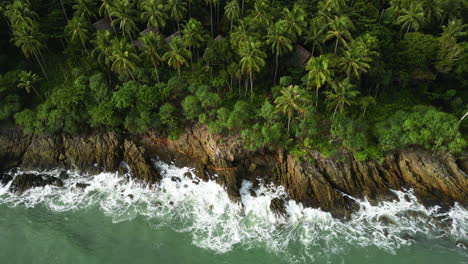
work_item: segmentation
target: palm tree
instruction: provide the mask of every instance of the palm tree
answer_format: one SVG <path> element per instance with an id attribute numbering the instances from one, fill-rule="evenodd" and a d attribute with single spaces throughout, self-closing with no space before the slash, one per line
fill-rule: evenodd
<path id="1" fill-rule="evenodd" d="M 68 21 L 68 17 L 66 12 L 63 0 L 60 0 L 62 11 L 67 21 Z"/>
<path id="2" fill-rule="evenodd" d="M 38 27 L 38 23 L 35 21 L 38 17 L 37 13 L 32 10 L 29 1 L 13 1 L 13 2 L 6 4 L 3 12 L 4 16 L 8 19 L 10 28 L 11 28 L 13 33 L 17 31 L 27 30 L 31 28 Z"/>
<path id="3" fill-rule="evenodd" d="M 239 45 L 239 43 L 248 41 L 252 36 L 248 30 L 247 26 L 247 22 L 245 20 L 241 20 L 237 26 L 235 27 L 234 31 L 231 32 L 230 37 L 231 43 L 233 47 L 238 47 Z"/>
<path id="4" fill-rule="evenodd" d="M 316 47 L 320 47 L 324 37 L 323 35 L 325 28 L 321 22 L 317 19 L 313 19 L 306 36 L 306 43 L 310 43 L 313 45 L 311 55 L 314 56 Z"/>
<path id="5" fill-rule="evenodd" d="M 79 42 L 83 47 L 87 54 L 88 52 L 86 47 L 86 43 L 90 36 L 90 33 L 89 28 L 90 28 L 89 24 L 85 18 L 80 16 L 75 16 L 70 20 L 69 20 L 65 28 L 65 32 L 72 42 L 80 41 Z"/>
<path id="6" fill-rule="evenodd" d="M 111 47 L 110 36 L 110 32 L 108 31 L 97 31 L 96 33 L 96 37 L 95 39 L 91 41 L 95 48 L 91 51 L 91 56 L 97 58 L 98 62 L 104 64 L 109 65 L 110 63 L 111 52 L 110 45 Z"/>
<path id="7" fill-rule="evenodd" d="M 45 46 L 42 34 L 40 34 L 37 29 L 37 28 L 30 32 L 22 31 L 14 32 L 11 40 L 15 46 L 21 49 L 26 58 L 30 58 L 32 54 L 39 64 L 44 75 L 48 79 L 45 69 L 41 62 L 39 58 L 40 52 Z"/>
<path id="8" fill-rule="evenodd" d="M 353 25 L 350 19 L 346 16 L 340 16 L 342 17 L 335 16 L 335 18 L 331 23 L 329 26 L 330 28 L 325 37 L 324 41 L 327 41 L 331 39 L 335 38 L 335 46 L 334 53 L 336 54 L 338 47 L 339 42 L 341 42 L 343 46 L 347 47 L 347 40 L 351 40 L 352 38 L 351 33 L 348 31 L 353 28 Z"/>
<path id="9" fill-rule="evenodd" d="M 183 18 L 185 14 L 187 11 L 186 6 L 185 8 L 186 4 L 183 0 L 168 0 L 168 8 L 170 13 L 170 17 L 176 21 L 178 31 L 180 31 L 180 22 Z"/>
<path id="10" fill-rule="evenodd" d="M 295 112 L 303 113 L 305 109 L 305 105 L 309 102 L 303 90 L 298 87 L 300 86 L 294 85 L 290 85 L 289 87 L 281 89 L 281 95 L 276 98 L 275 101 L 276 107 L 278 111 L 288 115 L 288 128 L 287 130 L 289 135 L 291 121 Z"/>
<path id="11" fill-rule="evenodd" d="M 167 13 L 166 15 L 164 3 L 160 0 L 145 0 L 141 2 L 141 6 L 142 10 L 141 17 L 147 24 L 147 28 L 152 27 L 156 29 L 157 30 L 163 29 L 166 25 Z"/>
<path id="12" fill-rule="evenodd" d="M 115 28 L 113 23 L 112 13 L 114 10 L 113 0 L 101 0 L 102 3 L 99 9 L 99 12 L 98 12 L 100 16 L 106 16 L 109 20 L 112 26 L 114 32 L 115 34 Z"/>
<path id="13" fill-rule="evenodd" d="M 139 61 L 139 57 L 134 53 L 133 46 L 125 40 L 120 40 L 116 39 L 112 41 L 111 51 L 111 55 L 109 59 L 111 63 L 111 70 L 118 74 L 121 74 L 129 76 L 135 81 L 133 73 L 137 68 L 137 62 Z"/>
<path id="14" fill-rule="evenodd" d="M 165 50 L 165 42 L 163 38 L 162 38 L 160 34 L 156 34 L 152 32 L 145 35 L 140 37 L 140 39 L 144 45 L 143 44 L 143 49 L 141 53 L 141 57 L 147 59 L 150 63 L 154 67 L 158 83 L 159 83 L 159 74 L 157 66 L 163 61 L 162 56 Z"/>
<path id="15" fill-rule="evenodd" d="M 467 35 L 467 30 L 466 32 L 467 25 L 462 23 L 464 22 L 460 19 L 453 19 L 449 20 L 447 25 L 442 26 L 443 33 L 441 34 L 444 36 L 451 36 L 456 38 L 458 37 L 462 37 Z"/>
<path id="16" fill-rule="evenodd" d="M 136 26 L 135 19 L 137 17 L 137 13 L 133 6 L 130 2 L 123 1 L 119 3 L 111 13 L 112 16 L 117 17 L 112 21 L 112 25 L 118 25 L 123 34 L 128 35 L 130 39 L 134 40 L 133 39 L 134 32 L 138 30 L 138 27 Z"/>
<path id="17" fill-rule="evenodd" d="M 162 58 L 163 60 L 167 61 L 168 65 L 173 68 L 177 69 L 179 77 L 180 77 L 180 72 L 181 68 L 185 65 L 189 66 L 188 60 L 191 58 L 192 54 L 185 46 L 184 42 L 183 41 L 179 36 L 175 36 L 172 40 L 169 46 L 169 51 L 164 54 Z"/>
<path id="18" fill-rule="evenodd" d="M 369 63 L 373 60 L 369 57 L 365 56 L 366 51 L 357 47 L 352 46 L 343 52 L 343 56 L 340 60 L 338 66 L 342 68 L 340 69 L 347 74 L 347 78 L 350 78 L 351 73 L 358 79 L 360 79 L 361 73 L 366 72 L 370 67 Z"/>
<path id="19" fill-rule="evenodd" d="M 318 57 L 311 57 L 308 62 L 306 68 L 308 72 L 307 82 L 310 84 L 313 83 L 316 89 L 316 106 L 318 106 L 318 92 L 320 88 L 326 84 L 331 82 L 333 77 L 334 73 L 330 66 L 331 63 L 329 57 L 322 55 Z"/>
<path id="20" fill-rule="evenodd" d="M 41 78 L 36 74 L 30 71 L 20 71 L 18 74 L 19 79 L 19 83 L 17 85 L 18 88 L 22 88 L 26 90 L 27 93 L 30 93 L 32 88 L 38 96 L 42 99 L 41 95 L 40 95 L 36 89 L 35 90 L 34 84 L 41 80 Z"/>
<path id="21" fill-rule="evenodd" d="M 421 4 L 417 2 L 412 2 L 409 8 L 410 9 L 402 9 L 399 11 L 403 14 L 397 18 L 396 23 L 400 25 L 401 25 L 402 29 L 407 28 L 406 33 L 408 33 L 409 32 L 411 28 L 416 31 L 420 29 L 420 27 L 424 25 L 426 21 L 424 10 Z"/>
<path id="22" fill-rule="evenodd" d="M 207 33 L 203 28 L 202 23 L 197 20 L 193 18 L 190 18 L 188 22 L 183 26 L 182 33 L 182 39 L 185 44 L 189 49 L 193 53 L 192 48 L 200 48 L 203 44 L 207 38 Z"/>
<path id="23" fill-rule="evenodd" d="M 297 5 L 296 5 L 291 9 L 293 10 L 286 9 L 288 8 L 283 9 L 283 18 L 285 22 L 286 31 L 289 35 L 289 38 L 293 40 L 294 41 L 303 34 L 303 30 L 306 26 L 305 17 L 305 12 L 302 8 Z"/>
<path id="24" fill-rule="evenodd" d="M 336 14 L 340 13 L 344 6 L 345 7 L 346 5 L 345 0 L 323 0 L 325 1 L 321 1 L 319 5 L 319 9 L 323 12 Z"/>
<path id="25" fill-rule="evenodd" d="M 275 55 L 275 64 L 274 83 L 274 87 L 276 84 L 277 73 L 278 67 L 278 58 L 282 55 L 289 51 L 289 52 L 293 50 L 292 40 L 285 36 L 287 28 L 286 24 L 287 24 L 285 20 L 281 20 L 276 23 L 271 25 L 268 29 L 268 32 L 266 36 L 266 43 L 270 45 L 272 50 Z"/>
<path id="26" fill-rule="evenodd" d="M 95 11 L 94 13 L 95 7 L 95 1 L 91 0 L 75 0 L 76 3 L 71 7 L 75 10 L 75 14 L 78 16 L 80 16 L 86 18 L 94 18 L 95 16 Z"/>
<path id="27" fill-rule="evenodd" d="M 241 55 L 240 66 L 242 72 L 249 75 L 251 90 L 251 95 L 253 99 L 253 72 L 259 72 L 260 70 L 265 64 L 266 53 L 261 50 L 262 43 L 259 41 L 251 39 L 250 41 L 240 43 L 239 52 L 240 57 Z"/>
<path id="28" fill-rule="evenodd" d="M 210 7 L 210 20 L 211 30 L 211 34 L 212 38 L 214 37 L 213 20 L 213 6 L 214 6 L 220 1 L 218 0 L 205 0 L 205 4 L 209 5 Z"/>
<path id="29" fill-rule="evenodd" d="M 236 20 L 240 19 L 240 7 L 238 1 L 239 0 L 232 0 L 226 4 L 225 9 L 225 15 L 229 20 L 230 18 L 231 27 L 230 25 L 230 30 L 231 32 L 233 28 L 233 24 L 234 20 Z"/>
<path id="30" fill-rule="evenodd" d="M 255 0 L 253 14 L 252 12 L 253 18 L 253 20 L 257 22 L 260 25 L 267 26 L 271 24 L 272 18 L 270 14 L 270 5 L 267 0 Z"/>
<path id="31" fill-rule="evenodd" d="M 355 90 L 354 84 L 353 86 L 348 78 L 343 81 L 339 82 L 333 82 L 331 91 L 326 91 L 325 93 L 327 97 L 328 107 L 330 108 L 334 108 L 333 118 L 334 120 L 337 110 L 339 110 L 341 114 L 344 110 L 345 105 L 351 105 L 356 103 L 355 98 L 360 92 Z"/>

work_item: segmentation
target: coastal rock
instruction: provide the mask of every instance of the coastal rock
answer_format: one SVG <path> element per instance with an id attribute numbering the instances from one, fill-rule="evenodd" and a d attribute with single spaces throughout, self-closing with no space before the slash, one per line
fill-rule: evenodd
<path id="1" fill-rule="evenodd" d="M 96 133 L 78 136 L 40 135 L 24 135 L 17 129 L 12 128 L 0 130 L 0 170 L 11 168 L 19 165 L 23 168 L 45 169 L 56 168 L 72 169 L 90 172 L 118 171 L 122 160 L 127 164 L 132 177 L 150 184 L 156 183 L 161 177 L 152 164 L 150 157 L 158 157 L 165 162 L 173 162 L 178 166 L 190 166 L 195 168 L 194 182 L 213 180 L 224 186 L 231 200 L 240 202 L 239 190 L 244 179 L 254 183 L 254 189 L 259 183 L 283 186 L 291 198 L 309 207 L 320 208 L 331 213 L 334 217 L 346 218 L 359 208 L 355 200 L 365 198 L 372 204 L 397 198 L 392 190 L 412 190 L 417 198 L 426 205 L 440 205 L 444 208 L 451 206 L 456 202 L 462 206 L 468 206 L 468 165 L 466 155 L 457 159 L 445 154 L 434 156 L 423 150 L 401 150 L 387 153 L 382 161 L 358 161 L 351 153 L 343 153 L 337 159 L 326 159 L 311 150 L 311 155 L 302 159 L 289 155 L 285 150 L 251 152 L 244 150 L 241 139 L 234 136 L 226 137 L 210 134 L 205 126 L 196 126 L 185 131 L 175 140 L 168 140 L 151 131 L 141 135 L 119 134 L 113 132 L 105 133 Z M 31 186 L 44 184 L 39 178 L 24 185 L 26 189 Z M 17 188 L 22 188 L 23 184 L 16 184 Z"/>
<path id="2" fill-rule="evenodd" d="M 43 187 L 47 185 L 54 185 L 59 187 L 63 187 L 63 183 L 60 179 L 46 175 L 40 175 L 27 173 L 16 176 L 10 186 L 10 191 L 16 193 L 20 195 L 21 194 L 29 189 L 36 187 Z"/>
<path id="3" fill-rule="evenodd" d="M 277 217 L 284 217 L 287 215 L 286 208 L 285 208 L 283 200 L 282 200 L 278 198 L 273 198 L 270 203 L 270 209 L 275 213 Z"/>
<path id="4" fill-rule="evenodd" d="M 426 205 L 434 205 L 451 206 L 455 202 L 468 207 L 468 178 L 466 171 L 466 162 L 447 155 L 432 156 L 429 152 L 420 150 L 404 150 L 387 153 L 382 161 L 359 161 L 349 153 L 343 153 L 340 159 L 321 159 L 320 154 L 312 155 L 308 160 L 295 158 L 283 150 L 259 152 L 244 151 L 238 137 L 224 137 L 210 134 L 204 126 L 198 126 L 187 130 L 176 140 L 167 140 L 159 138 L 156 134 L 146 134 L 142 143 L 153 151 L 155 155 L 185 160 L 193 160 L 192 165 L 205 168 L 210 174 L 217 175 L 216 181 L 224 186 L 232 200 L 239 201 L 239 189 L 243 179 L 249 180 L 255 183 L 259 177 L 266 183 L 271 183 L 285 188 L 291 198 L 309 207 L 320 208 L 331 213 L 335 217 L 346 218 L 360 208 L 354 198 L 367 198 L 372 204 L 397 198 L 392 190 L 414 190 L 414 194 Z"/>
<path id="5" fill-rule="evenodd" d="M 147 183 L 152 184 L 160 180 L 160 176 L 158 172 L 151 166 L 151 162 L 147 159 L 146 159 L 144 154 L 146 150 L 142 147 L 137 147 L 135 143 L 129 140 L 125 140 L 124 147 L 124 160 L 128 165 L 130 169 L 132 176 L 137 179 L 141 180 Z"/>

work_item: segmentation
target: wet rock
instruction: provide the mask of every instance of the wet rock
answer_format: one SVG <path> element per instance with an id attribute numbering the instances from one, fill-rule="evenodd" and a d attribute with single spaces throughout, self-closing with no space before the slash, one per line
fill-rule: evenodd
<path id="1" fill-rule="evenodd" d="M 132 177 L 141 180 L 146 183 L 152 184 L 157 182 L 161 178 L 159 174 L 151 164 L 151 161 L 145 157 L 145 151 L 143 147 L 138 147 L 134 142 L 129 140 L 125 140 L 124 147 L 124 160 L 128 165 L 132 173 Z"/>
<path id="2" fill-rule="evenodd" d="M 76 186 L 78 188 L 83 190 L 90 186 L 90 184 L 84 183 L 76 183 L 75 187 Z"/>
<path id="3" fill-rule="evenodd" d="M 249 188 L 249 192 L 252 197 L 257 197 L 257 195 L 255 191 L 254 189 L 253 191 L 252 187 L 250 190 Z"/>
<path id="4" fill-rule="evenodd" d="M 183 187 L 185 188 L 188 188 L 188 185 L 186 184 L 185 183 Z"/>
<path id="5" fill-rule="evenodd" d="M 134 197 L 134 196 L 135 195 L 131 194 L 126 195 L 131 199 L 135 198 Z"/>
<path id="6" fill-rule="evenodd" d="M 201 182 L 198 180 L 194 180 L 191 182 L 197 185 Z"/>
<path id="7" fill-rule="evenodd" d="M 66 170 L 61 170 L 58 177 L 59 179 L 64 180 L 69 179 L 70 176 L 69 175 Z"/>
<path id="8" fill-rule="evenodd" d="M 171 181 L 176 182 L 181 182 L 181 179 L 177 177 L 173 176 L 172 178 L 171 176 Z"/>
<path id="9" fill-rule="evenodd" d="M 10 182 L 13 178 L 10 174 L 0 174 L 0 183 L 3 185 L 5 185 Z"/>
<path id="10" fill-rule="evenodd" d="M 184 175 L 184 177 L 191 179 L 193 179 L 193 176 L 191 172 L 185 172 Z"/>
<path id="11" fill-rule="evenodd" d="M 285 217 L 287 214 L 286 209 L 282 200 L 278 198 L 273 198 L 270 203 L 270 209 L 274 212 L 276 216 L 281 217 Z"/>
<path id="12" fill-rule="evenodd" d="M 63 183 L 60 179 L 46 175 L 40 175 L 27 173 L 16 176 L 13 180 L 10 187 L 10 191 L 17 193 L 17 194 L 21 194 L 29 189 L 36 187 L 43 187 L 47 185 L 54 185 L 59 187 L 63 187 Z"/>

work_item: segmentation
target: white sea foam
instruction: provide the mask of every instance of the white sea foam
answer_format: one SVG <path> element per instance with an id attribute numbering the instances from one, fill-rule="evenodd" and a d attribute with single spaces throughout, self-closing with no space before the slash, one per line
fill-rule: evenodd
<path id="1" fill-rule="evenodd" d="M 30 189 L 19 196 L 8 191 L 10 183 L 0 187 L 0 205 L 33 207 L 42 204 L 53 211 L 62 212 L 96 206 L 106 215 L 111 216 L 114 222 L 128 221 L 139 215 L 145 216 L 155 228 L 166 226 L 180 232 L 189 232 L 192 236 L 194 245 L 221 253 L 228 252 L 238 245 L 248 248 L 265 247 L 273 252 L 290 254 L 289 258 L 299 262 L 308 262 L 324 255 L 338 255 L 352 247 L 361 247 L 374 246 L 390 252 L 418 241 L 443 240 L 462 247 L 468 240 L 468 211 L 457 205 L 447 212 L 440 212 L 438 207 L 426 208 L 419 203 L 411 191 L 403 192 L 395 191 L 399 199 L 374 206 L 365 200 L 357 202 L 361 207 L 348 222 L 335 219 L 329 214 L 318 209 L 307 208 L 290 199 L 285 205 L 287 216 L 279 217 L 269 209 L 272 198 L 287 198 L 287 194 L 283 188 L 269 185 L 261 185 L 254 190 L 255 195 L 251 195 L 252 183 L 244 180 L 240 191 L 241 203 L 232 203 L 224 189 L 213 181 L 206 182 L 185 175 L 188 171 L 194 175 L 192 168 L 180 168 L 159 161 L 154 164 L 160 168 L 163 178 L 158 186 L 149 187 L 114 173 L 102 173 L 94 176 L 82 175 L 69 170 L 70 178 L 64 181 L 64 187 L 49 186 Z M 77 187 L 77 182 L 88 185 L 85 189 Z M 57 175 L 60 171 L 50 171 L 46 174 Z"/>

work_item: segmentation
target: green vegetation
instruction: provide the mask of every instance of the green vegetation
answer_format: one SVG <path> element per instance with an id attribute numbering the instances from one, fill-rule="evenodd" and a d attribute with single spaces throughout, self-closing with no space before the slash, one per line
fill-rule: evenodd
<path id="1" fill-rule="evenodd" d="M 93 129 L 126 131 L 139 133 L 151 128 L 173 140 L 186 127 L 199 123 L 205 125 L 211 133 L 239 136 L 247 150 L 285 148 L 298 157 L 318 152 L 325 157 L 337 157 L 342 150 L 352 151 L 358 160 L 380 159 L 385 151 L 408 147 L 422 147 L 437 153 L 444 152 L 457 153 L 467 148 L 468 120 L 460 120 L 468 111 L 468 36 L 467 31 L 468 3 L 463 0 L 438 1 L 430 0 L 369 1 L 365 0 L 187 0 L 8 0 L 0 2 L 0 120 L 13 120 L 30 133 L 79 133 Z"/>

